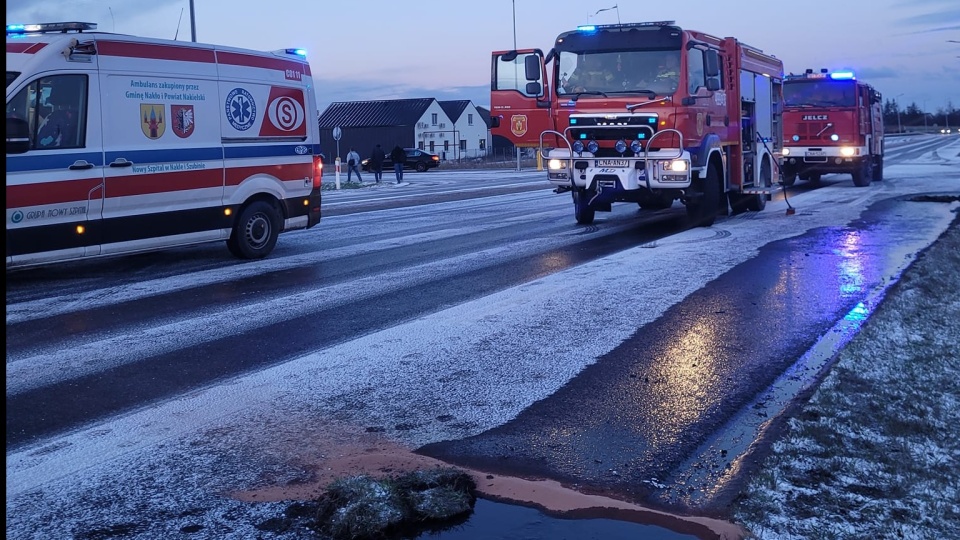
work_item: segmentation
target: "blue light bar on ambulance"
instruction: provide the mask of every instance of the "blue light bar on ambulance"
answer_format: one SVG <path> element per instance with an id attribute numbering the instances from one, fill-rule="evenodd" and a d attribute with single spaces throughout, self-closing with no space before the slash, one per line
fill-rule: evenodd
<path id="1" fill-rule="evenodd" d="M 834 72 L 830 74 L 830 78 L 836 80 L 842 80 L 855 79 L 855 74 L 851 71 L 840 71 L 838 72 Z"/>
<path id="2" fill-rule="evenodd" d="M 284 51 L 288 54 L 292 54 L 304 57 L 306 57 L 307 53 L 308 52 L 304 49 L 299 48 L 296 48 L 292 49 L 287 49 Z"/>
<path id="3" fill-rule="evenodd" d="M 73 31 L 81 32 L 85 30 L 97 30 L 97 24 L 84 22 L 58 22 L 54 23 L 28 24 L 7 24 L 6 29 L 7 35 L 15 35 L 31 33 L 49 33 Z"/>

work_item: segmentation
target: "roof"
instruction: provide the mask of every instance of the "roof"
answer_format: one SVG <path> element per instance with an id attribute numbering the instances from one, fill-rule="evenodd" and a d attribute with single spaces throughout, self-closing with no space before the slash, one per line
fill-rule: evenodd
<path id="1" fill-rule="evenodd" d="M 320 128 L 347 127 L 374 127 L 414 125 L 420 120 L 427 109 L 435 101 L 435 98 L 416 98 L 410 99 L 345 102 L 335 102 L 329 105 L 319 117 Z"/>
<path id="2" fill-rule="evenodd" d="M 455 123 L 459 120 L 465 109 L 471 104 L 471 100 L 449 100 L 447 101 L 438 101 L 439 104 L 449 119 Z"/>
<path id="3" fill-rule="evenodd" d="M 486 125 L 488 129 L 491 127 L 490 124 L 491 113 L 490 113 L 489 109 L 483 107 L 477 106 L 476 108 L 481 118 Z"/>

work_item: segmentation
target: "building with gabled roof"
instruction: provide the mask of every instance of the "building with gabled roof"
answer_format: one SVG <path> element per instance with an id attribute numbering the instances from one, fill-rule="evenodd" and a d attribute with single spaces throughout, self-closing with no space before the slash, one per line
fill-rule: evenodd
<path id="1" fill-rule="evenodd" d="M 331 103 L 318 117 L 322 149 L 328 163 L 338 156 L 343 160 L 352 146 L 363 158 L 368 157 L 376 144 L 380 144 L 387 154 L 395 144 L 405 148 L 418 148 L 438 155 L 445 160 L 483 156 L 489 146 L 489 112 L 485 119 L 469 100 L 460 100 L 439 102 L 434 98 L 415 98 L 409 99 L 339 102 Z M 339 128 L 341 134 L 339 142 L 333 138 L 334 128 Z"/>

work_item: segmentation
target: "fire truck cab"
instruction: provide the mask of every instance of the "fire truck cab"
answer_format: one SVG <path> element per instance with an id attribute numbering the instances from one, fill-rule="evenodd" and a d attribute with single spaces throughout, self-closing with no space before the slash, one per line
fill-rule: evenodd
<path id="1" fill-rule="evenodd" d="M 684 204 L 692 225 L 711 226 L 718 215 L 749 210 L 761 211 L 773 193 L 781 140 L 782 61 L 732 37 L 720 38 L 665 21 L 580 27 L 560 34 L 547 55 L 539 49 L 495 51 L 492 56 L 491 114 L 493 135 L 505 138 L 517 146 L 538 148 L 556 193 L 572 193 L 576 221 L 581 224 L 593 223 L 596 211 L 610 211 L 613 202 L 629 202 L 651 210 L 668 208 L 677 200 Z"/>
<path id="2" fill-rule="evenodd" d="M 784 81 L 783 182 L 785 186 L 792 186 L 798 178 L 817 184 L 823 174 L 848 173 L 852 175 L 854 185 L 864 187 L 883 178 L 884 133 L 881 94 L 868 84 L 857 80 L 854 73 L 849 71 L 830 72 L 824 69 L 817 73 L 808 68 L 803 74 L 786 76 Z"/>

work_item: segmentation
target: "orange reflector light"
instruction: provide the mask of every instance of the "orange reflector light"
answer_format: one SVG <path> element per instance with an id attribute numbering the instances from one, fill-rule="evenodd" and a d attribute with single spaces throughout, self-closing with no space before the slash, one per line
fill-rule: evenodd
<path id="1" fill-rule="evenodd" d="M 224 211 L 225 216 L 229 216 L 232 215 L 232 209 L 230 208 L 225 208 Z"/>
<path id="2" fill-rule="evenodd" d="M 83 225 L 77 225 L 76 230 L 77 234 L 84 234 L 85 232 L 85 226 Z"/>

